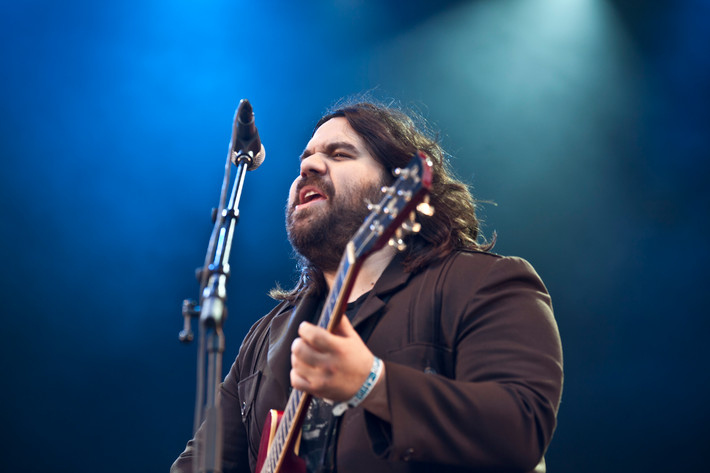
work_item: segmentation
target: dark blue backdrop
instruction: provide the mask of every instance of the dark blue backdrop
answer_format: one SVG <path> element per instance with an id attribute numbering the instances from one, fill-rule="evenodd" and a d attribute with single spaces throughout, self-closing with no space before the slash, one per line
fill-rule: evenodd
<path id="1" fill-rule="evenodd" d="M 565 350 L 566 380 L 558 430 L 548 453 L 549 472 L 703 471 L 709 377 L 706 367 L 708 230 L 710 64 L 707 1 L 695 0 L 668 2 L 568 0 L 255 2 L 85 1 L 0 1 L 1 227 L 2 301 L 2 471 L 165 471 L 191 434 L 196 347 L 178 344 L 181 299 L 198 296 L 192 270 L 202 262 L 210 229 L 210 207 L 216 206 L 233 111 L 240 98 L 250 98 L 267 152 L 266 163 L 247 178 L 233 253 L 225 370 L 249 326 L 272 305 L 265 293 L 278 281 L 287 286 L 293 279 L 293 264 L 283 228 L 283 203 L 314 121 L 336 98 L 370 89 L 380 98 L 394 97 L 425 114 L 439 130 L 459 176 L 471 184 L 477 197 L 496 202 L 482 207 L 486 234 L 499 233 L 499 253 L 523 256 L 535 265 L 552 293 Z"/>

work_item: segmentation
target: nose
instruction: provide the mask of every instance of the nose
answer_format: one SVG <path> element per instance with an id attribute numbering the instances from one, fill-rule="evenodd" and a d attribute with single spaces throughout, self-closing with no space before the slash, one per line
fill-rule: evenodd
<path id="1" fill-rule="evenodd" d="M 300 169 L 300 175 L 305 178 L 309 175 L 315 174 L 324 175 L 327 171 L 327 166 L 325 160 L 319 153 L 315 153 L 306 157 L 301 160 Z"/>

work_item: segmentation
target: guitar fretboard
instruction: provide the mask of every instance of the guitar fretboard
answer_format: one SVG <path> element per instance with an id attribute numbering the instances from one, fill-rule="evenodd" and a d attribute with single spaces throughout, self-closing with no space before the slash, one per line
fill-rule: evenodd
<path id="1" fill-rule="evenodd" d="M 292 444 L 295 439 L 289 438 L 289 435 L 293 437 L 297 434 L 296 429 L 290 429 L 294 422 L 303 416 L 312 396 L 294 388 L 291 393 L 266 458 L 261 473 L 275 473 L 280 460 L 287 445 Z M 346 252 L 342 259 L 332 288 L 326 300 L 317 325 L 324 329 L 328 327 L 338 304 L 339 295 L 343 294 L 342 290 L 344 287 L 353 264 Z"/>

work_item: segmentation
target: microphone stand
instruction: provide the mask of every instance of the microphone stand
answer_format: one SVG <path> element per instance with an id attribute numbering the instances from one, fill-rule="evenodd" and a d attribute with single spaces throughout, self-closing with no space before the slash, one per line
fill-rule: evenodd
<path id="1" fill-rule="evenodd" d="M 199 307 L 194 300 L 183 300 L 184 329 L 180 333 L 179 337 L 182 342 L 190 342 L 193 338 L 190 319 L 199 315 L 199 337 L 194 435 L 196 443 L 196 458 L 193 458 L 193 471 L 197 473 L 220 473 L 222 468 L 222 413 L 218 394 L 222 376 L 222 357 L 225 345 L 223 330 L 223 324 L 227 316 L 226 300 L 227 296 L 226 284 L 230 274 L 229 257 L 233 239 L 234 230 L 239 218 L 238 208 L 246 172 L 260 164 L 252 151 L 235 150 L 238 141 L 236 136 L 237 124 L 237 115 L 235 115 L 232 139 L 227 160 L 219 207 L 213 217 L 215 224 L 208 248 L 205 264 L 197 273 L 201 283 L 201 298 Z M 230 178 L 231 163 L 236 165 L 237 171 L 229 201 L 225 203 L 225 194 Z"/>

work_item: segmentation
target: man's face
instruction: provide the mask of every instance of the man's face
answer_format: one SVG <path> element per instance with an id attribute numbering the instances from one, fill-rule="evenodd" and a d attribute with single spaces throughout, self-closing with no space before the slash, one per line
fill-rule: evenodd
<path id="1" fill-rule="evenodd" d="M 316 130 L 301 157 L 300 175 L 295 179 L 291 187 L 286 212 L 286 223 L 289 239 L 294 249 L 323 271 L 335 271 L 346 245 L 368 215 L 366 201 L 377 202 L 381 197 L 380 188 L 385 182 L 385 169 L 370 154 L 361 138 L 350 126 L 345 118 L 337 117 L 327 121 Z"/>

